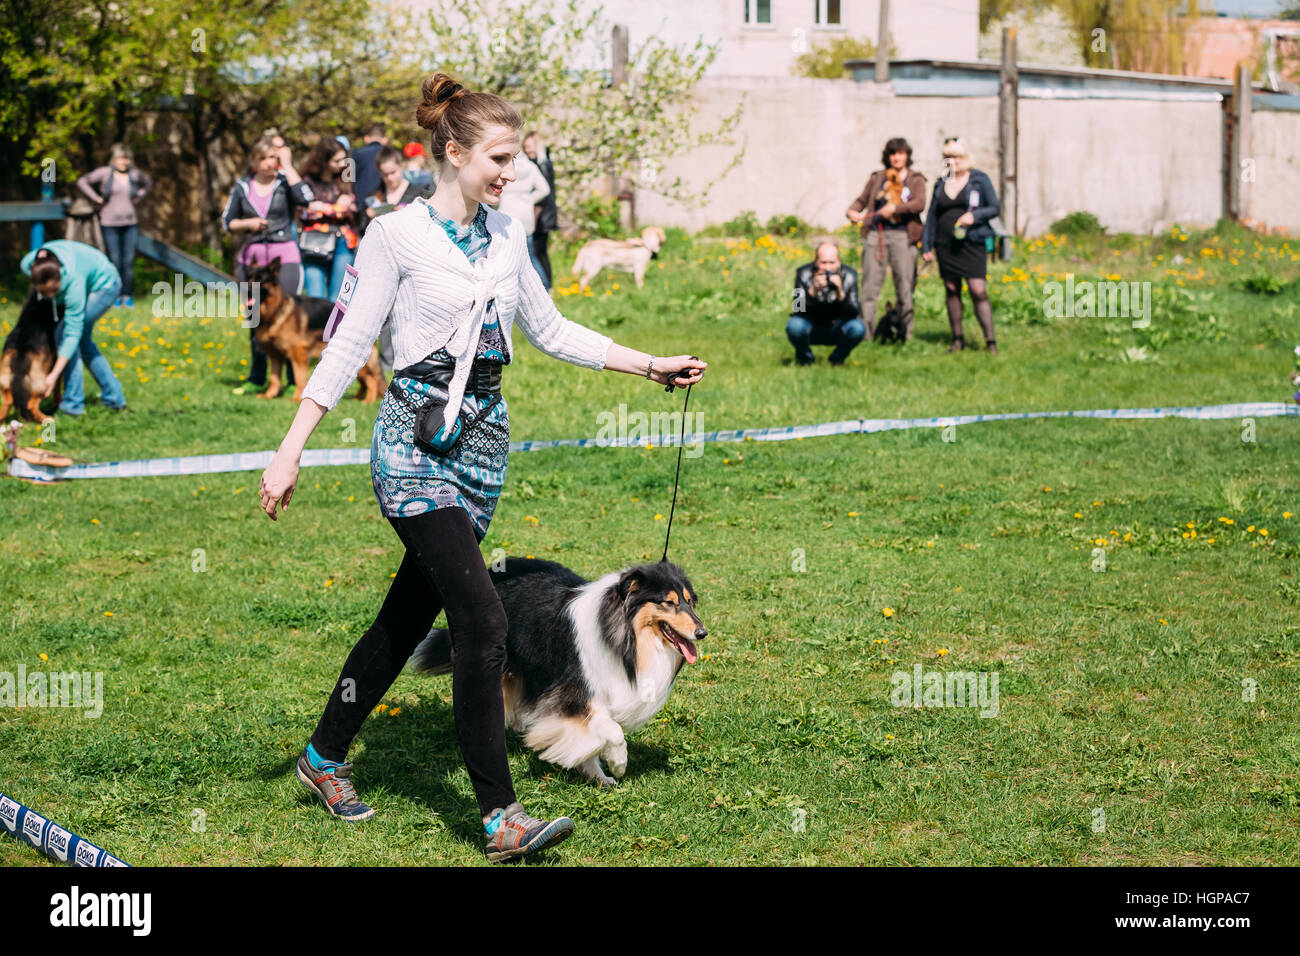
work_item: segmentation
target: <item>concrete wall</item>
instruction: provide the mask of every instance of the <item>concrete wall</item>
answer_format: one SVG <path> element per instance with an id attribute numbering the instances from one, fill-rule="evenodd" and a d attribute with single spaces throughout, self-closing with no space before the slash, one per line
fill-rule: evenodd
<path id="1" fill-rule="evenodd" d="M 719 77 L 705 80 L 697 91 L 703 117 L 727 115 L 742 99 L 747 108 L 735 139 L 745 151 L 742 163 L 708 191 L 704 208 L 690 209 L 642 189 L 637 196 L 638 217 L 645 222 L 695 229 L 730 219 L 743 210 L 754 210 L 763 222 L 771 215 L 793 213 L 817 226 L 836 227 L 844 223 L 843 212 L 878 166 L 884 141 L 898 134 L 913 144 L 915 165 L 932 183 L 941 165 L 940 145 L 947 135 L 962 135 L 970 142 L 976 164 L 998 182 L 996 98 L 893 97 L 888 87 L 842 80 Z M 1218 102 L 1176 102 L 1145 100 L 1020 100 L 1020 183 L 1018 221 L 1022 233 L 1041 234 L 1059 217 L 1076 210 L 1092 211 L 1110 231 L 1157 232 L 1176 222 L 1184 226 L 1211 225 L 1223 214 L 1222 104 Z M 1293 185 L 1300 180 L 1300 112 L 1254 112 L 1253 131 L 1257 176 L 1250 197 L 1251 218 L 1300 234 L 1300 203 Z M 663 173 L 701 186 L 726 168 L 734 149 L 713 146 L 674 156 Z"/>
<path id="2" fill-rule="evenodd" d="M 643 190 L 637 193 L 637 216 L 644 221 L 694 229 L 728 220 L 744 209 L 754 210 L 762 221 L 773 215 L 792 213 L 813 224 L 835 228 L 847 222 L 842 215 L 878 166 L 885 141 L 894 136 L 905 136 L 913 146 L 915 167 L 933 181 L 941 165 L 941 141 L 950 134 L 967 137 L 979 166 L 995 176 L 997 99 L 894 98 L 888 89 L 870 83 L 802 78 L 723 77 L 704 81 L 698 89 L 701 116 L 715 120 L 731 112 L 743 97 L 746 107 L 734 148 L 711 146 L 676 156 L 668 163 L 662 177 L 671 180 L 675 174 L 700 185 L 722 173 L 736 149 L 745 148 L 744 160 L 706 194 L 707 206 L 695 210 Z"/>
<path id="3" fill-rule="evenodd" d="M 1248 206 L 1250 218 L 1263 225 L 1287 228 L 1292 235 L 1300 235 L 1300 165 L 1300 113 L 1255 110 L 1251 115 L 1251 151 L 1256 161 L 1255 182 L 1249 185 Z"/>
<path id="4" fill-rule="evenodd" d="M 1223 118 L 1221 103 L 1120 100 L 1021 100 L 1019 121 L 1020 203 L 1017 219 L 1024 234 L 1044 233 L 1053 221 L 1070 212 L 1081 209 L 1094 213 L 1109 231 L 1157 232 L 1176 221 L 1181 225 L 1212 225 L 1222 214 L 1222 152 Z"/>

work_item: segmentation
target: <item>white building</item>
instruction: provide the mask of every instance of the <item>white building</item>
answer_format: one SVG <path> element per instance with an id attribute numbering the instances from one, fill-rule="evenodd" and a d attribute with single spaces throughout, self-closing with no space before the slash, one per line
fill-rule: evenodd
<path id="1" fill-rule="evenodd" d="M 708 44 L 720 43 L 719 55 L 709 69 L 708 76 L 787 76 L 801 51 L 838 36 L 877 41 L 879 0 L 591 0 L 587 7 L 603 6 L 606 20 L 629 27 L 629 45 L 633 49 L 653 35 L 670 44 L 693 45 L 700 37 Z M 976 59 L 979 41 L 978 0 L 890 0 L 890 34 L 899 58 Z"/>

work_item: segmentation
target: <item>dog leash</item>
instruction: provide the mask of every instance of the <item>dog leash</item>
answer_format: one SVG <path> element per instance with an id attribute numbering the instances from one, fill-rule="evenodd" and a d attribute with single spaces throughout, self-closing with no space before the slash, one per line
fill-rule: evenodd
<path id="1" fill-rule="evenodd" d="M 686 388 L 686 394 L 684 399 L 681 437 L 679 441 L 679 449 L 669 521 L 666 533 L 664 550 L 661 562 L 667 562 L 668 547 L 679 482 L 681 461 L 684 448 L 684 442 L 686 418 L 686 411 L 689 401 L 690 390 L 692 386 L 688 384 Z M 673 380 L 683 375 L 689 374 L 685 369 L 667 376 L 669 381 L 665 388 L 666 392 L 671 393 L 674 389 L 681 386 L 675 384 Z M 690 359 L 698 359 L 698 356 L 691 355 Z"/>

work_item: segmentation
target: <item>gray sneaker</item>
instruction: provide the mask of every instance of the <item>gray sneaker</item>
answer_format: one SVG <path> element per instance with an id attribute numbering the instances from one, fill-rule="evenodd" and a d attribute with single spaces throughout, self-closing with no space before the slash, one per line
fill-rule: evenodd
<path id="1" fill-rule="evenodd" d="M 506 808 L 493 810 L 487 827 L 489 834 L 485 848 L 485 855 L 490 862 L 507 862 L 558 844 L 571 835 L 574 829 L 574 822 L 569 817 L 560 817 L 551 821 L 540 820 L 527 814 L 520 803 L 516 801 Z"/>
<path id="2" fill-rule="evenodd" d="M 349 822 L 359 822 L 374 816 L 375 811 L 359 800 L 350 779 L 353 765 L 349 762 L 340 764 L 332 763 L 321 769 L 311 766 L 305 748 L 297 763 L 296 774 L 301 783 L 311 792 L 320 798 L 329 812 L 334 816 Z"/>

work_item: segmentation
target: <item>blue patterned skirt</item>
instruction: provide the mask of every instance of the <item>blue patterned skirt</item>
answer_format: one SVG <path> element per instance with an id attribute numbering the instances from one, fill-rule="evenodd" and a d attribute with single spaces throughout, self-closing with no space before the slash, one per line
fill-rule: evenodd
<path id="1" fill-rule="evenodd" d="M 460 507 L 466 510 L 480 542 L 484 539 L 505 479 L 509 441 L 509 415 L 504 396 L 472 429 L 464 434 L 449 457 L 428 456 L 412 442 L 415 410 L 386 391 L 372 433 L 371 456 L 372 485 L 385 517 L 406 517 L 445 507 Z M 416 410 L 433 398 L 446 400 L 447 387 L 398 375 L 393 383 Z M 460 409 L 463 423 L 474 417 L 492 399 L 466 393 Z"/>

